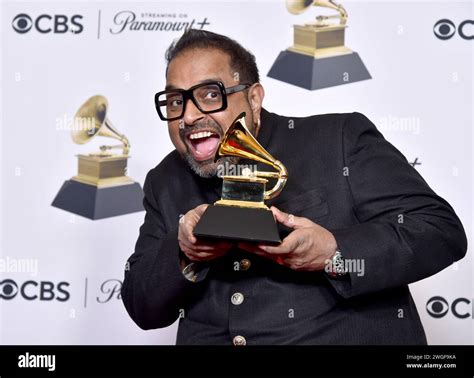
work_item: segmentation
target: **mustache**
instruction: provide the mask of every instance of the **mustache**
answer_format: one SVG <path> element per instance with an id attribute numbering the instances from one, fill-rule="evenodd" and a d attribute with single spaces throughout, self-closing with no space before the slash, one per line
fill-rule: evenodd
<path id="1" fill-rule="evenodd" d="M 180 128 L 179 132 L 180 138 L 184 141 L 188 135 L 195 132 L 199 132 L 201 130 L 205 130 L 213 132 L 221 138 L 224 133 L 222 127 L 214 121 L 206 120 L 192 125 L 188 125 L 184 124 L 184 127 Z"/>

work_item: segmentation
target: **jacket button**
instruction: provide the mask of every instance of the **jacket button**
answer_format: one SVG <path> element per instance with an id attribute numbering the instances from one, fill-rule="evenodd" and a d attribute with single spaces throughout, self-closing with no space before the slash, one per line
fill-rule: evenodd
<path id="1" fill-rule="evenodd" d="M 245 346 L 246 344 L 246 339 L 242 336 L 238 335 L 233 338 L 233 345 L 238 346 Z"/>
<path id="2" fill-rule="evenodd" d="M 237 292 L 232 295 L 231 300 L 232 304 L 236 305 L 240 305 L 244 300 L 244 298 L 243 294 Z"/>
<path id="3" fill-rule="evenodd" d="M 240 262 L 240 270 L 245 271 L 249 269 L 251 265 L 251 263 L 249 259 L 242 259 Z"/>

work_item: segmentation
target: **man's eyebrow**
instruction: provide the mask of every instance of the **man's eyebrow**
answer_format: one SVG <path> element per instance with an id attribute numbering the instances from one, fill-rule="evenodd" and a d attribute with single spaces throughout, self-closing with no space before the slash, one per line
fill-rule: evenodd
<path id="1" fill-rule="evenodd" d="M 222 79 L 217 77 L 215 78 L 209 78 L 199 81 L 195 84 L 193 86 L 197 84 L 201 84 L 203 83 L 219 81 L 222 82 Z M 166 84 L 165 90 L 170 90 L 183 89 L 178 87 L 172 84 L 168 84 L 167 86 Z"/>

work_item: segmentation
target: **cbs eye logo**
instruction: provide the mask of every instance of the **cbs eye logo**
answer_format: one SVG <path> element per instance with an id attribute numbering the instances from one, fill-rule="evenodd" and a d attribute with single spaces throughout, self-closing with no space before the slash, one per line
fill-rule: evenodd
<path id="1" fill-rule="evenodd" d="M 18 286 L 13 280 L 7 279 L 6 280 L 0 281 L 0 299 L 10 300 L 16 296 L 18 292 Z"/>
<path id="2" fill-rule="evenodd" d="M 12 26 L 15 31 L 21 34 L 23 34 L 27 32 L 32 28 L 33 24 L 31 17 L 26 14 L 19 14 L 13 19 L 12 24 Z"/>
<path id="3" fill-rule="evenodd" d="M 460 319 L 465 319 L 471 316 L 470 312 L 465 310 L 472 303 L 469 299 L 465 298 L 458 298 L 454 300 L 450 306 L 447 300 L 440 296 L 435 296 L 428 300 L 426 305 L 426 309 L 430 316 L 434 318 L 441 318 L 447 315 L 450 310 L 454 316 Z M 474 316 L 474 312 L 473 311 L 472 316 Z M 464 304 L 464 306 L 460 305 Z"/>
<path id="4" fill-rule="evenodd" d="M 12 27 L 18 34 L 24 34 L 28 32 L 33 28 L 38 32 L 44 34 L 50 33 L 61 34 L 69 32 L 73 34 L 78 34 L 82 32 L 84 28 L 80 21 L 84 17 L 81 15 L 74 15 L 70 17 L 63 15 L 56 15 L 42 14 L 33 19 L 32 17 L 24 13 L 22 13 L 15 16 L 12 21 Z"/>
<path id="5" fill-rule="evenodd" d="M 474 31 L 473 33 L 474 25 L 474 20 L 466 20 L 460 23 L 458 27 L 449 19 L 441 19 L 434 24 L 433 31 L 436 37 L 441 40 L 448 40 L 452 38 L 455 34 L 457 30 L 460 37 L 466 40 L 470 40 L 474 39 Z M 472 25 L 469 31 L 468 25 Z"/>

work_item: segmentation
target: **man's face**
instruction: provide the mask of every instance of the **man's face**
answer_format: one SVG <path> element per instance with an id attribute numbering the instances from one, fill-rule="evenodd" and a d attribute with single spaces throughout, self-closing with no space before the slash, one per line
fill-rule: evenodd
<path id="1" fill-rule="evenodd" d="M 210 177 L 216 175 L 218 165 L 223 163 L 223 158 L 214 163 L 216 151 L 220 141 L 237 116 L 242 112 L 246 112 L 246 123 L 250 130 L 254 132 L 254 117 L 249 103 L 247 89 L 227 96 L 228 105 L 225 110 L 209 114 L 203 114 L 190 99 L 185 105 L 185 112 L 182 118 L 168 123 L 170 137 L 177 151 L 181 154 L 196 173 L 203 177 Z M 229 55 L 217 49 L 191 49 L 184 51 L 171 61 L 168 67 L 166 84 L 168 89 L 187 89 L 202 82 L 211 80 L 220 81 L 228 88 L 242 83 L 237 80 L 239 73 L 231 70 Z"/>

